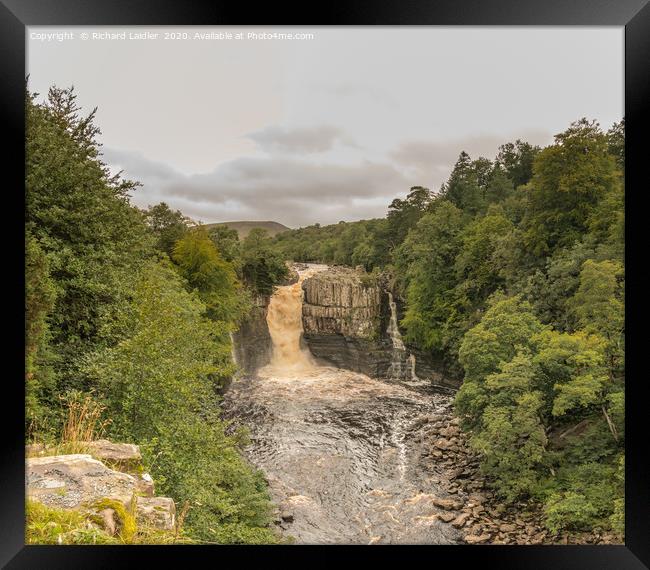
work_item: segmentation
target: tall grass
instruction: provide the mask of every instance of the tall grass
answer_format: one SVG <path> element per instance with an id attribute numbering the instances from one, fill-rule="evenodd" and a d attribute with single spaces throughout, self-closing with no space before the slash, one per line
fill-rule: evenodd
<path id="1" fill-rule="evenodd" d="M 64 420 L 60 442 L 57 446 L 57 453 L 83 453 L 88 451 L 87 442 L 102 438 L 107 426 L 111 423 L 109 419 L 101 419 L 106 407 L 94 400 L 91 394 L 73 391 L 59 397 L 64 408 Z"/>

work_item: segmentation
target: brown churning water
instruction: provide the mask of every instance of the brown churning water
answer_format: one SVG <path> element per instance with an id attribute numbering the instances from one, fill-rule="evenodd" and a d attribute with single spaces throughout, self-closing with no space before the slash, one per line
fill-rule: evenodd
<path id="1" fill-rule="evenodd" d="M 224 397 L 228 416 L 250 428 L 251 442 L 246 451 L 251 462 L 265 472 L 273 499 L 284 517 L 281 528 L 298 543 L 420 543 L 441 544 L 457 542 L 457 531 L 437 519 L 431 498 L 444 474 L 429 458 L 423 459 L 418 439 L 413 430 L 419 416 L 444 414 L 451 404 L 450 397 L 421 387 L 417 389 L 407 382 L 379 380 L 357 373 L 324 365 L 315 360 L 302 340 L 302 282 L 327 266 L 310 265 L 300 271 L 297 284 L 276 288 L 269 305 L 267 321 L 273 344 L 272 362 L 253 375 L 237 378 Z"/>

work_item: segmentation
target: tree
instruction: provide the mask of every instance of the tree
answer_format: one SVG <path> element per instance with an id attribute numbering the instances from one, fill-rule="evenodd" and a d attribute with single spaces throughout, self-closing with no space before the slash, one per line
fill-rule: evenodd
<path id="1" fill-rule="evenodd" d="M 535 158 L 540 151 L 539 147 L 517 139 L 514 143 L 510 142 L 500 146 L 498 155 L 495 160 L 496 165 L 503 169 L 515 188 L 526 184 L 531 180 L 533 173 L 533 165 Z"/>
<path id="2" fill-rule="evenodd" d="M 575 294 L 569 301 L 569 305 L 577 318 L 578 325 L 587 332 L 602 335 L 606 342 L 606 351 L 611 375 L 619 372 L 624 350 L 624 331 L 625 319 L 623 295 L 624 291 L 623 275 L 624 271 L 622 264 L 616 261 L 606 260 L 599 262 L 589 259 L 583 263 L 579 281 L 579 286 Z"/>
<path id="3" fill-rule="evenodd" d="M 393 249 L 403 242 L 410 229 L 414 227 L 430 205 L 432 199 L 432 195 L 429 189 L 419 186 L 415 186 L 410 189 L 408 196 L 403 200 L 397 198 L 393 200 L 389 206 L 387 217 L 386 237 L 389 243 L 389 248 Z"/>
<path id="4" fill-rule="evenodd" d="M 237 271 L 241 271 L 241 246 L 237 231 L 228 227 L 229 226 L 219 224 L 212 227 L 208 230 L 209 237 L 211 238 L 222 258 L 228 262 L 232 263 Z"/>
<path id="5" fill-rule="evenodd" d="M 404 242 L 395 252 L 394 261 L 401 285 L 406 290 L 407 310 L 401 324 L 406 330 L 407 340 L 426 350 L 442 349 L 445 343 L 444 326 L 450 315 L 450 302 L 455 281 L 454 262 L 460 246 L 460 233 L 462 226 L 462 212 L 448 201 L 439 201 L 432 212 L 425 214 L 410 232 Z"/>
<path id="6" fill-rule="evenodd" d="M 468 154 L 462 151 L 448 180 L 440 191 L 442 196 L 468 215 L 473 216 L 483 211 L 486 205 L 485 194 L 485 187 L 481 187 L 480 181 L 487 182 L 487 165 L 481 160 L 472 162 Z"/>
<path id="7" fill-rule="evenodd" d="M 500 364 L 498 372 L 488 375 L 485 381 L 485 386 L 489 394 L 489 403 L 482 414 L 480 430 L 476 431 L 471 440 L 472 447 L 483 454 L 482 471 L 494 480 L 497 491 L 508 500 L 512 501 L 523 495 L 530 495 L 536 490 L 539 477 L 537 470 L 544 460 L 547 442 L 545 429 L 540 416 L 544 401 L 543 393 L 535 389 L 535 371 L 529 355 L 524 352 L 518 352 L 511 361 Z"/>
<path id="8" fill-rule="evenodd" d="M 50 277 L 48 260 L 37 240 L 32 235 L 27 235 L 25 246 L 26 251 L 25 272 L 25 357 L 26 398 L 27 396 L 26 415 L 28 433 L 34 430 L 34 424 L 44 424 L 47 410 L 43 403 L 52 400 L 52 377 L 49 360 L 50 356 L 48 325 L 47 319 L 54 306 L 56 295 L 54 283 Z"/>
<path id="9" fill-rule="evenodd" d="M 178 504 L 188 502 L 190 509 L 184 525 L 190 536 L 200 540 L 215 542 L 275 542 L 276 538 L 266 526 L 269 522 L 270 503 L 261 473 L 251 469 L 240 455 L 240 448 L 245 441 L 243 432 L 226 435 L 226 424 L 220 419 L 211 376 L 232 374 L 233 368 L 229 348 L 215 339 L 215 323 L 205 317 L 206 308 L 196 291 L 187 292 L 180 276 L 167 264 L 150 263 L 144 269 L 133 291 L 133 310 L 126 316 L 131 334 L 114 347 L 98 351 L 86 360 L 84 371 L 101 390 L 103 401 L 107 404 L 111 419 L 110 434 L 112 438 L 140 444 L 146 463 L 150 465 L 159 491 L 173 496 Z"/>
<path id="10" fill-rule="evenodd" d="M 151 243 L 142 214 L 128 203 L 128 194 L 138 185 L 112 175 L 100 158 L 100 147 L 96 140 L 99 130 L 94 124 L 95 111 L 82 118 L 73 89 L 51 88 L 45 103 L 35 103 L 35 95 L 26 94 L 26 227 L 47 260 L 49 277 L 58 294 L 49 315 L 49 345 L 53 353 L 53 370 L 61 386 L 80 387 L 76 368 L 82 355 L 97 344 L 111 344 L 120 337 L 121 331 L 114 326 L 116 313 L 127 309 L 133 282 L 138 267 L 151 253 Z"/>
<path id="11" fill-rule="evenodd" d="M 526 230 L 525 243 L 534 254 L 542 256 L 551 254 L 558 248 L 571 246 L 588 231 L 590 217 L 601 199 L 612 192 L 620 181 L 615 160 L 609 152 L 606 136 L 596 122 L 583 119 L 574 123 L 564 132 L 555 136 L 555 144 L 539 152 L 534 163 L 534 174 L 528 189 L 528 209 L 523 223 Z"/>
<path id="12" fill-rule="evenodd" d="M 543 326 L 535 316 L 530 305 L 517 296 L 508 298 L 497 294 L 492 298 L 488 308 L 480 322 L 464 335 L 459 352 L 459 360 L 465 372 L 464 381 L 455 398 L 455 408 L 467 427 L 480 430 L 483 411 L 490 402 L 490 396 L 486 383 L 487 377 L 499 371 L 499 367 L 511 361 L 519 349 L 533 349 L 533 337 L 543 330 Z"/>
<path id="13" fill-rule="evenodd" d="M 156 239 L 156 248 L 170 256 L 172 255 L 173 250 L 175 243 L 183 237 L 188 231 L 191 221 L 178 210 L 172 211 L 164 201 L 156 205 L 150 206 L 145 212 L 145 218 Z"/>
<path id="14" fill-rule="evenodd" d="M 178 241 L 174 247 L 172 258 L 178 266 L 180 274 L 187 280 L 190 288 L 197 290 L 202 301 L 206 306 L 206 315 L 215 322 L 234 324 L 243 314 L 246 308 L 245 297 L 242 293 L 240 284 L 237 279 L 233 266 L 222 258 L 204 227 L 199 226 Z"/>
<path id="15" fill-rule="evenodd" d="M 494 255 L 501 239 L 512 231 L 513 225 L 505 216 L 502 209 L 496 206 L 491 206 L 486 215 L 476 219 L 463 229 L 461 236 L 462 245 L 455 261 L 456 278 L 462 283 L 463 294 L 468 296 L 470 302 L 475 306 L 481 303 L 503 283 Z"/>
<path id="16" fill-rule="evenodd" d="M 624 173 L 625 165 L 625 120 L 624 118 L 619 122 L 613 124 L 611 128 L 607 131 L 608 147 L 609 151 L 616 159 L 617 164 L 623 174 Z"/>
<path id="17" fill-rule="evenodd" d="M 272 241 L 265 230 L 258 228 L 254 228 L 243 241 L 242 248 L 242 273 L 246 282 L 259 294 L 269 295 L 275 285 L 288 277 L 288 268 L 284 260 L 272 248 Z"/>

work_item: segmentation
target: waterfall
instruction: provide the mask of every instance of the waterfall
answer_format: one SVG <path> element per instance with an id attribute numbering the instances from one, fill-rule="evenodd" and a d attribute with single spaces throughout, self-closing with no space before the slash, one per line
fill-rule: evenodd
<path id="1" fill-rule="evenodd" d="M 396 303 L 391 292 L 388 291 L 390 312 L 390 317 L 387 332 L 391 340 L 393 347 L 391 364 L 389 370 L 390 377 L 396 379 L 402 379 L 406 376 L 405 365 L 407 357 L 405 346 L 398 328 Z"/>
<path id="2" fill-rule="evenodd" d="M 314 360 L 309 350 L 300 344 L 303 331 L 302 320 L 302 311 L 303 295 L 302 284 L 304 280 L 323 268 L 322 266 L 309 266 L 308 268 L 299 271 L 299 278 L 297 282 L 291 285 L 277 287 L 270 300 L 267 315 L 267 322 L 272 342 L 273 350 L 270 367 L 284 372 L 291 371 L 296 372 L 312 370 L 315 366 Z"/>
<path id="3" fill-rule="evenodd" d="M 410 377 L 411 381 L 415 382 L 419 381 L 419 379 L 416 373 L 416 359 L 415 354 L 411 353 L 408 360 L 409 360 L 410 368 Z"/>
<path id="4" fill-rule="evenodd" d="M 391 340 L 393 347 L 391 363 L 388 373 L 390 378 L 415 382 L 419 381 L 416 371 L 416 358 L 414 354 L 408 352 L 401 336 L 398 325 L 396 303 L 390 290 L 388 293 L 389 298 L 390 316 L 387 333 Z"/>
<path id="5" fill-rule="evenodd" d="M 235 342 L 234 336 L 232 332 L 229 332 L 229 336 L 231 345 L 231 357 L 234 364 L 236 365 L 240 364 L 238 362 L 236 351 Z"/>

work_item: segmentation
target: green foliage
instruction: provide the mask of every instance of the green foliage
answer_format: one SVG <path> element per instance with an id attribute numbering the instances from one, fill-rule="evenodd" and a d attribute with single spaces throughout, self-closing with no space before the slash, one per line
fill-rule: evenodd
<path id="1" fill-rule="evenodd" d="M 598 510 L 584 494 L 573 491 L 570 491 L 551 495 L 545 506 L 546 526 L 553 532 L 558 532 L 565 529 L 580 530 L 590 530 L 593 526 L 593 521 L 597 518 Z"/>
<path id="2" fill-rule="evenodd" d="M 127 511 L 121 502 L 110 499 L 102 499 L 92 509 L 84 510 L 62 509 L 49 507 L 37 501 L 28 500 L 26 506 L 26 543 L 40 545 L 96 545 L 143 544 L 189 544 L 196 542 L 183 534 L 182 529 L 173 531 L 155 529 L 147 526 L 137 526 L 133 514 Z M 104 508 L 111 508 L 116 511 L 119 527 L 117 536 L 111 536 L 103 528 L 103 522 L 96 512 Z M 123 521 L 127 521 L 128 535 L 124 533 L 125 526 Z"/>
<path id="3" fill-rule="evenodd" d="M 574 123 L 564 132 L 555 136 L 555 144 L 540 151 L 534 162 L 534 174 L 528 189 L 528 205 L 524 225 L 526 229 L 525 239 L 527 247 L 536 255 L 547 255 L 553 253 L 557 248 L 570 246 L 587 231 L 591 217 L 601 199 L 615 190 L 617 184 L 621 183 L 616 166 L 615 158 L 609 153 L 607 138 L 597 123 L 583 119 Z"/>
<path id="4" fill-rule="evenodd" d="M 78 510 L 67 510 L 51 508 L 35 501 L 28 500 L 26 506 L 26 544 L 118 544 L 119 540 L 109 535 L 91 521 L 88 515 Z"/>
<path id="5" fill-rule="evenodd" d="M 390 249 L 393 249 L 403 242 L 410 229 L 414 227 L 430 205 L 432 198 L 430 190 L 423 187 L 417 186 L 411 188 L 409 193 L 404 200 L 397 198 L 392 201 L 388 209 L 385 237 L 389 244 Z"/>
<path id="6" fill-rule="evenodd" d="M 211 320 L 222 324 L 237 320 L 244 314 L 247 308 L 246 296 L 243 292 L 232 264 L 223 259 L 204 227 L 198 227 L 189 232 L 175 244 L 172 257 L 178 268 L 180 273 L 187 281 L 190 288 L 196 289 L 201 299 L 206 306 L 206 314 Z"/>
<path id="7" fill-rule="evenodd" d="M 196 292 L 187 292 L 180 277 L 168 266 L 152 263 L 145 270 L 134 291 L 134 303 L 131 315 L 133 332 L 130 337 L 87 360 L 86 372 L 102 389 L 113 420 L 110 434 L 117 439 L 131 439 L 141 444 L 145 458 L 161 491 L 169 494 L 179 502 L 189 501 L 191 508 L 186 520 L 187 532 L 194 538 L 210 541 L 216 539 L 212 530 L 231 524 L 238 524 L 261 530 L 268 522 L 269 501 L 263 479 L 247 465 L 239 453 L 242 435 L 226 436 L 224 422 L 220 421 L 212 378 L 215 374 L 226 375 L 233 371 L 229 347 L 220 343 L 214 322 L 205 317 L 205 309 Z"/>
<path id="8" fill-rule="evenodd" d="M 169 207 L 164 201 L 156 205 L 150 206 L 144 213 L 145 219 L 156 239 L 155 248 L 171 257 L 175 244 L 184 237 L 188 230 L 190 225 L 189 219 L 182 214 L 179 210 L 173 211 Z"/>
<path id="9" fill-rule="evenodd" d="M 509 142 L 499 147 L 499 152 L 495 161 L 498 166 L 503 169 L 515 188 L 527 184 L 532 177 L 534 160 L 540 150 L 538 146 L 533 146 L 526 142 L 517 139 L 515 143 Z"/>
<path id="10" fill-rule="evenodd" d="M 401 323 L 405 330 L 407 340 L 427 349 L 443 349 L 449 340 L 447 333 L 446 324 L 453 310 L 453 286 L 455 281 L 454 262 L 460 247 L 460 234 L 462 227 L 462 212 L 450 202 L 440 201 L 433 211 L 423 216 L 394 255 L 396 269 L 403 287 L 406 291 L 407 308 L 404 318 Z"/>
<path id="11" fill-rule="evenodd" d="M 226 261 L 233 264 L 233 266 L 237 271 L 241 271 L 241 247 L 237 230 L 228 227 L 224 225 L 217 225 L 209 229 L 208 233 L 215 245 L 222 258 Z"/>
<path id="12" fill-rule="evenodd" d="M 270 294 L 274 286 L 288 277 L 288 268 L 282 256 L 273 250 L 271 245 L 272 241 L 265 229 L 253 228 L 242 243 L 241 252 L 242 273 L 245 281 L 259 294 Z"/>
<path id="13" fill-rule="evenodd" d="M 462 292 L 473 305 L 481 304 L 493 292 L 504 284 L 495 255 L 503 237 L 512 231 L 513 225 L 505 216 L 502 209 L 497 206 L 490 206 L 486 215 L 476 219 L 464 228 L 461 238 L 462 243 L 460 251 L 455 260 L 456 277 L 462 284 Z"/>
<path id="14" fill-rule="evenodd" d="M 499 372 L 487 376 L 485 383 L 488 404 L 481 416 L 481 429 L 476 431 L 471 440 L 472 446 L 484 455 L 482 469 L 494 481 L 494 485 L 498 492 L 508 500 L 514 500 L 522 495 L 531 494 L 537 483 L 536 469 L 543 461 L 547 439 L 540 415 L 543 404 L 543 394 L 535 389 L 535 374 L 529 355 L 519 353 L 509 362 L 501 364 Z"/>
<path id="15" fill-rule="evenodd" d="M 577 318 L 578 325 L 585 330 L 601 335 L 605 338 L 607 346 L 606 350 L 611 373 L 620 372 L 623 358 L 624 342 L 624 286 L 623 279 L 624 269 L 620 261 L 606 260 L 598 262 L 590 259 L 584 262 L 580 276 L 580 283 L 578 289 L 569 302 Z"/>
<path id="16" fill-rule="evenodd" d="M 134 288 L 132 310 L 129 315 L 131 335 L 112 347 L 100 351 L 88 359 L 85 370 L 104 394 L 113 419 L 112 431 L 117 435 L 143 441 L 158 436 L 156 426 L 168 425 L 178 416 L 196 414 L 212 393 L 212 387 L 207 378 L 221 367 L 229 366 L 229 349 L 218 345 L 215 338 L 215 325 L 203 316 L 205 308 L 195 293 L 188 293 L 173 268 L 152 262 L 143 270 L 141 278 Z"/>
<path id="17" fill-rule="evenodd" d="M 480 183 L 483 181 L 480 175 L 483 163 L 476 161 L 472 162 L 468 154 L 463 151 L 460 155 L 448 180 L 443 187 L 442 192 L 445 198 L 461 210 L 473 216 L 483 211 L 486 205 L 485 192 L 485 187 Z"/>
<path id="18" fill-rule="evenodd" d="M 54 284 L 50 277 L 48 260 L 37 240 L 28 234 L 25 245 L 25 346 L 26 410 L 27 431 L 33 431 L 39 424 L 47 423 L 48 408 L 40 403 L 53 395 L 53 377 L 49 360 L 51 356 L 47 318 L 53 308 L 56 296 Z"/>
<path id="19" fill-rule="evenodd" d="M 26 371 L 29 438 L 63 442 L 52 450 L 74 449 L 80 440 L 92 439 L 88 427 L 95 416 L 82 406 L 71 424 L 63 412 L 59 401 L 79 397 L 85 403 L 91 401 L 111 419 L 107 437 L 140 444 L 146 461 L 157 482 L 158 490 L 191 507 L 186 521 L 189 534 L 197 540 L 277 541 L 269 526 L 270 503 L 264 480 L 240 455 L 245 440 L 242 433 L 226 434 L 227 423 L 221 420 L 217 389 L 234 371 L 228 334 L 246 310 L 248 297 L 239 283 L 233 263 L 222 257 L 204 228 L 188 229 L 188 220 L 162 203 L 143 212 L 130 205 L 128 193 L 138 185 L 112 176 L 101 161 L 94 116 L 80 117 L 73 90 L 51 89 L 46 103 L 36 104 L 34 96 L 27 94 Z M 32 503 L 28 507 L 28 541 L 40 543 L 150 543 L 187 542 L 187 537 L 146 529 L 134 529 L 128 516 L 121 516 L 121 538 L 108 537 L 85 513 L 50 510 Z"/>
<path id="20" fill-rule="evenodd" d="M 37 104 L 29 93 L 26 98 L 26 228 L 47 259 L 49 278 L 56 293 L 56 299 L 48 318 L 53 367 L 60 386 L 83 387 L 78 385 L 76 370 L 78 358 L 98 344 L 109 344 L 119 337 L 120 331 L 113 326 L 114 316 L 127 308 L 132 281 L 139 265 L 150 253 L 151 242 L 141 213 L 128 203 L 128 192 L 137 185 L 111 175 L 100 159 L 100 150 L 95 138 L 100 131 L 94 124 L 94 111 L 85 117 L 80 116 L 74 91 L 52 88 L 45 103 Z"/>

